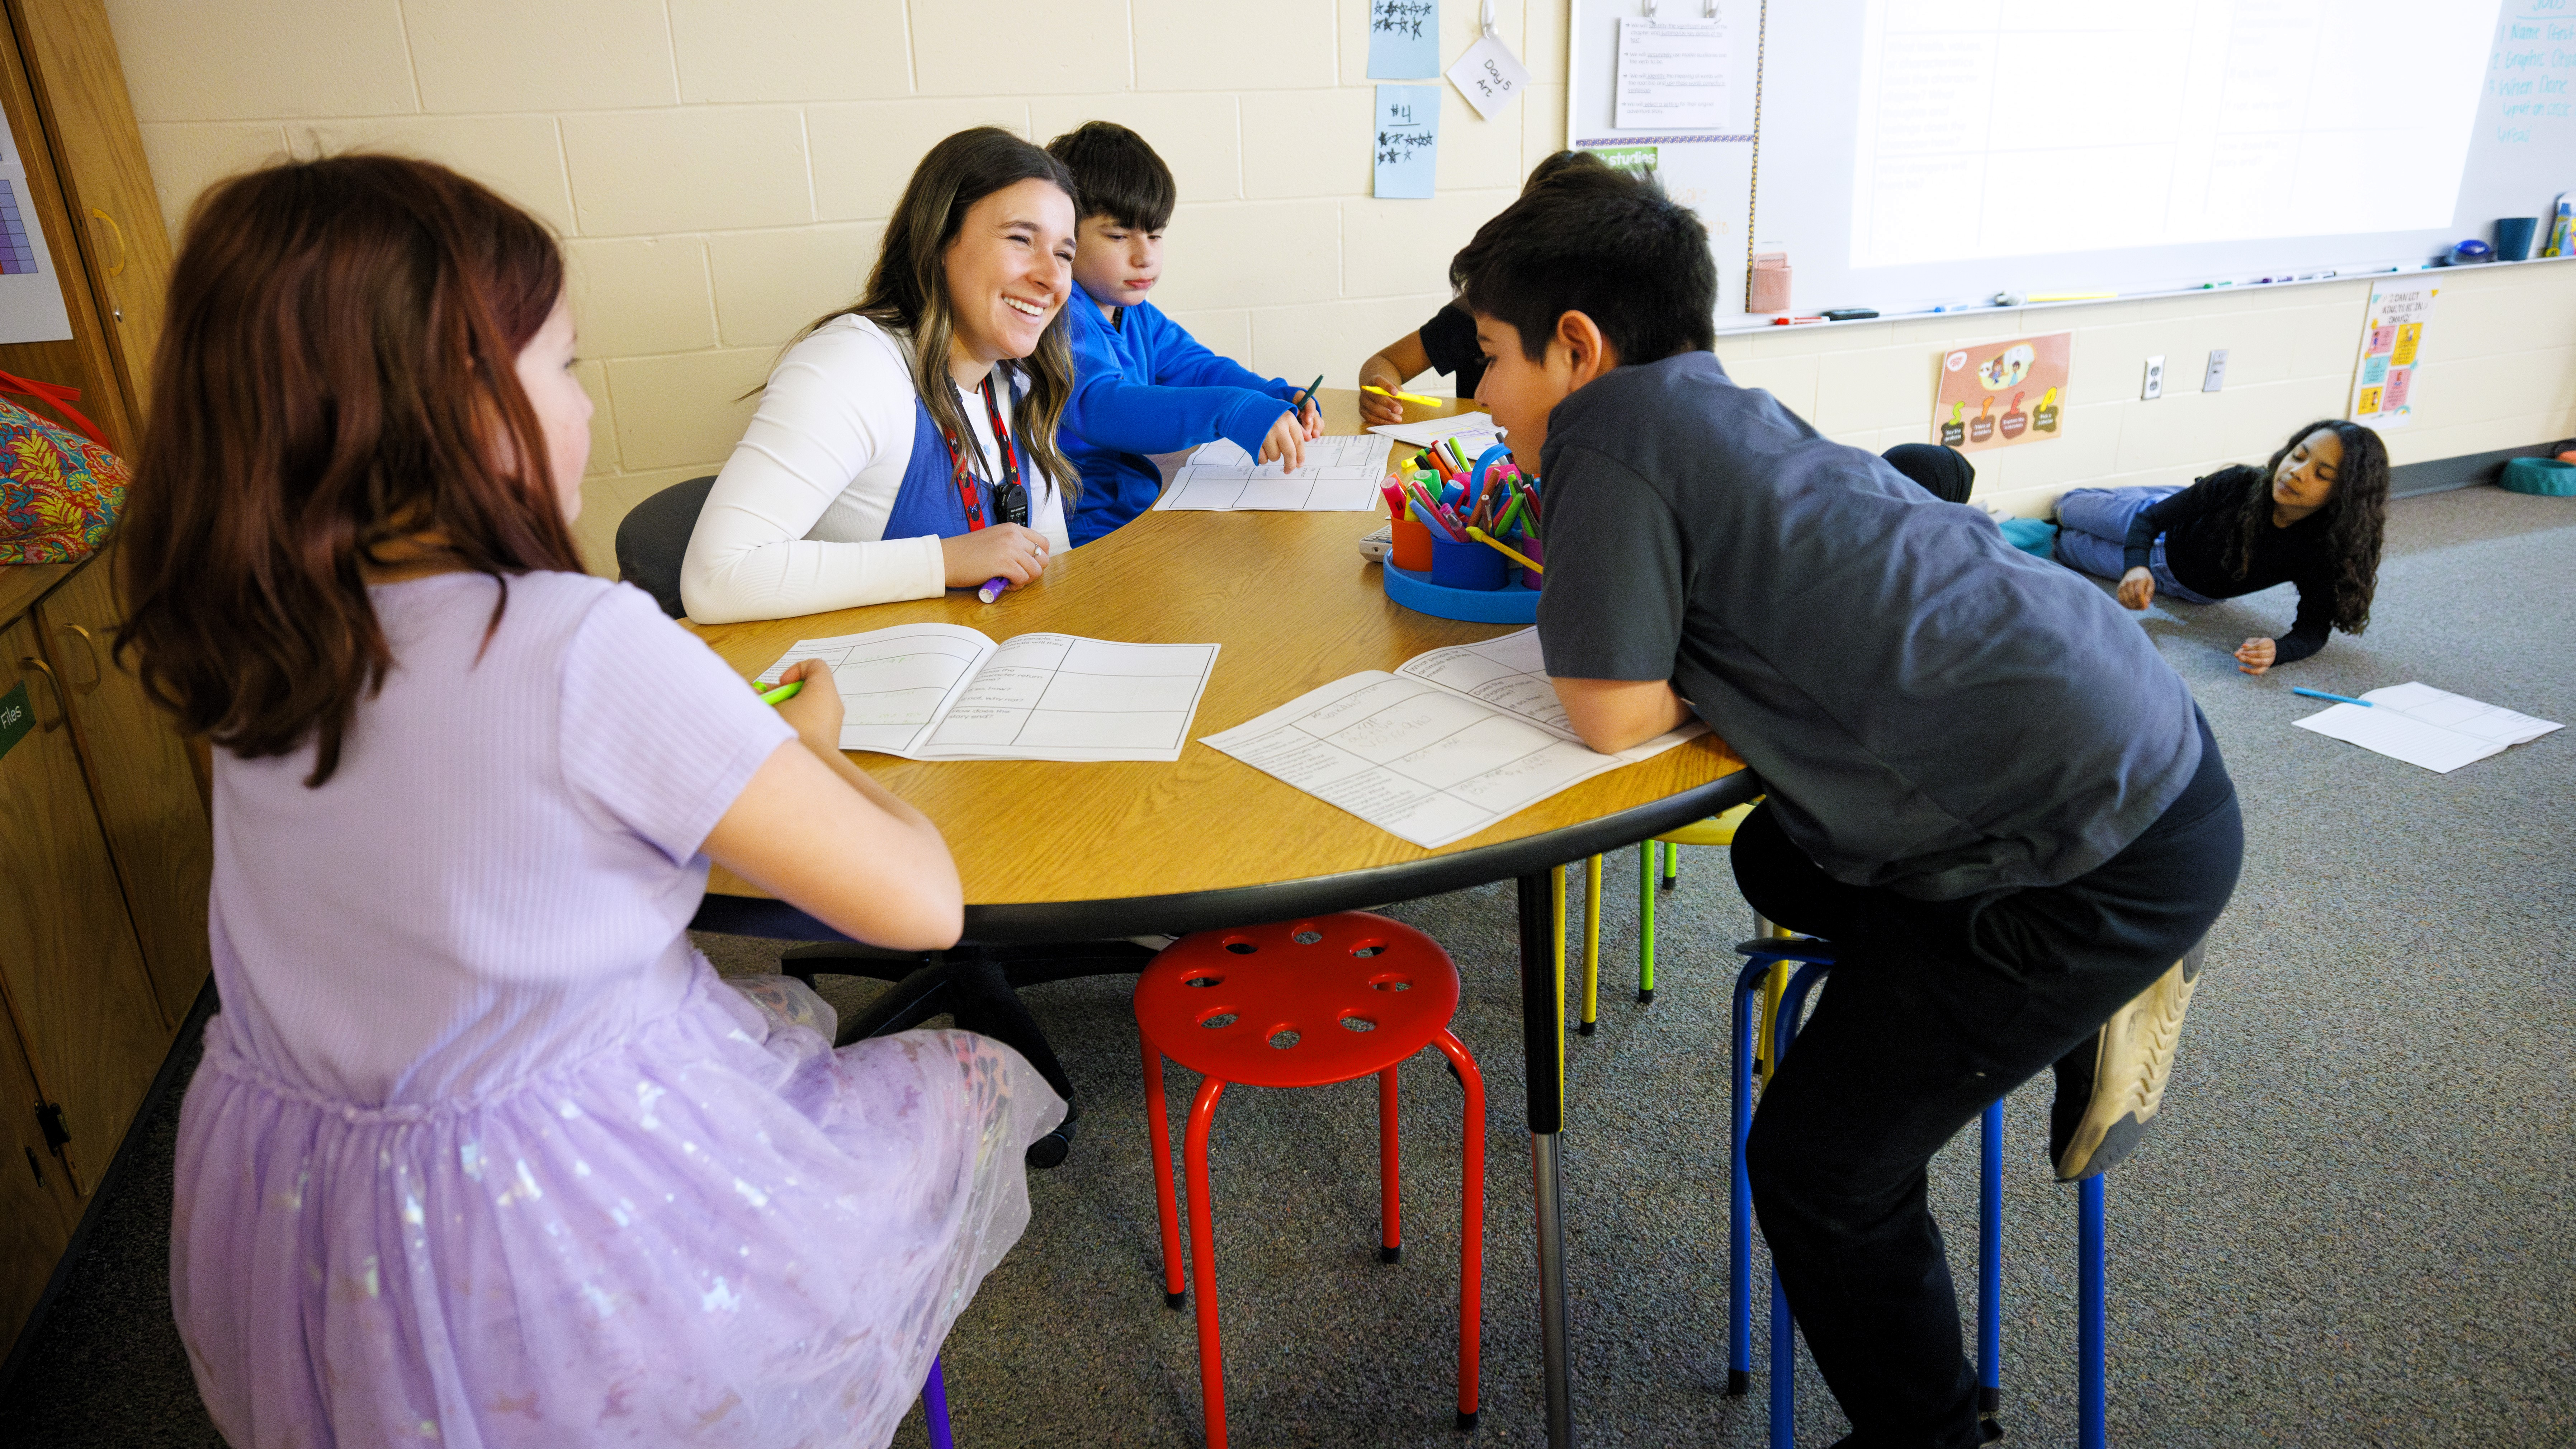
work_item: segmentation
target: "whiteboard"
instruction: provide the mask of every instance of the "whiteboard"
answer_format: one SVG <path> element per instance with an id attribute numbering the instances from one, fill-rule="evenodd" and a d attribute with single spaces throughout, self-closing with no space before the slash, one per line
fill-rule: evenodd
<path id="1" fill-rule="evenodd" d="M 2159 7 L 2115 0 L 1722 0 L 1662 6 L 1666 15 L 1714 10 L 1748 45 L 1758 116 L 1742 111 L 1742 139 L 1692 141 L 1664 162 L 1668 188 L 1708 223 L 1724 280 L 1718 325 L 1743 325 L 1745 256 L 1755 248 L 1789 253 L 1796 312 L 1868 306 L 1890 314 L 1982 301 L 1998 292 L 2131 294 L 2422 263 L 2462 237 L 2490 237 L 2496 217 L 2545 214 L 2558 192 L 2576 190 L 2576 0 L 2205 0 Z M 1642 12 L 1641 0 L 1573 0 L 1568 133 L 1577 146 L 1608 142 L 1617 19 Z M 1961 95 L 1985 96 L 1985 113 L 1960 126 Z"/>

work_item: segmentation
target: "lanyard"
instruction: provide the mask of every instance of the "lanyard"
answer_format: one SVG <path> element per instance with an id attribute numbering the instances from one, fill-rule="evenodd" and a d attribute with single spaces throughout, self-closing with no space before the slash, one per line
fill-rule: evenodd
<path id="1" fill-rule="evenodd" d="M 1015 446 L 999 410 L 990 372 L 978 386 L 1003 463 L 1004 479 L 992 488 L 999 522 L 1025 524 L 1028 516 L 1027 492 L 1020 478 Z M 952 455 L 953 471 L 970 532 L 982 529 L 987 524 L 982 495 L 978 487 L 981 457 L 978 449 L 978 468 L 970 474 L 962 441 L 951 431 L 946 437 Z"/>

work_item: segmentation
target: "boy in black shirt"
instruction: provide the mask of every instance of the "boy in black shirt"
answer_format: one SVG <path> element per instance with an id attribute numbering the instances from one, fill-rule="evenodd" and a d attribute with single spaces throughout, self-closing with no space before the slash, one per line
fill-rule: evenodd
<path id="1" fill-rule="evenodd" d="M 1770 795 L 1736 832 L 1734 867 L 1748 901 L 1767 917 L 1842 947 L 1822 1003 L 1765 1092 L 1746 1147 L 1757 1212 L 1814 1357 L 1852 1421 L 1852 1446 L 1970 1446 L 1982 1439 L 1941 1240 L 1925 1205 L 1925 1164 L 1943 1143 L 2014 1085 L 2056 1063 L 2061 1093 L 2052 1150 L 2062 1177 L 2090 1176 L 2127 1152 L 2159 1097 L 2201 937 L 2229 899 L 2241 859 L 2241 822 L 2219 753 L 2181 681 L 2112 601 L 2067 571 L 2015 551 L 1977 511 L 1930 497 L 1873 455 L 1828 441 L 1764 393 L 1735 386 L 1711 352 L 1715 272 L 1699 221 L 1645 185 L 1526 196 L 1484 227 L 1451 267 L 1489 363 L 1477 395 L 1507 430 L 1517 464 L 1544 477 L 1546 577 L 1537 623 L 1547 667 L 1577 732 L 1604 752 L 1639 743 L 1698 714 L 1750 763 Z"/>

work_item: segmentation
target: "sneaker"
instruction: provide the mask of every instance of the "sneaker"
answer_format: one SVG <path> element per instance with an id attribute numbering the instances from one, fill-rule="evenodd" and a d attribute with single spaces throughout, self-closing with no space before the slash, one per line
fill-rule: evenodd
<path id="1" fill-rule="evenodd" d="M 1066 1116 L 1054 1130 L 1030 1144 L 1023 1155 L 1027 1167 L 1042 1170 L 1055 1168 L 1066 1160 L 1075 1136 L 1080 1113 L 1079 1105 L 1068 1099 Z"/>
<path id="2" fill-rule="evenodd" d="M 2057 1093 L 2051 1112 L 2051 1155 L 2059 1181 L 2075 1181 L 2104 1172 L 2133 1152 L 2158 1109 L 2168 1080 L 2181 1024 L 2204 958 L 2205 940 L 2102 1026 L 2093 1042 L 2078 1048 L 2056 1064 Z"/>

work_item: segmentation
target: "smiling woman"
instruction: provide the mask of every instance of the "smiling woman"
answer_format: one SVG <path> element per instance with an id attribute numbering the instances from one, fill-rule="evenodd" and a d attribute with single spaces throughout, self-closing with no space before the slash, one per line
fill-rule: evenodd
<path id="1" fill-rule="evenodd" d="M 1073 373 L 1062 315 L 1071 290 L 1075 219 L 1070 182 L 1059 162 L 1013 134 L 989 126 L 956 133 L 932 147 L 907 184 L 860 299 L 814 323 L 781 357 L 748 430 L 719 475 L 697 522 L 683 565 L 681 592 L 691 618 L 708 623 L 774 618 L 932 595 L 997 579 L 1014 588 L 1038 578 L 1052 549 L 1068 548 L 1064 492 L 1079 485 L 1055 442 Z"/>

